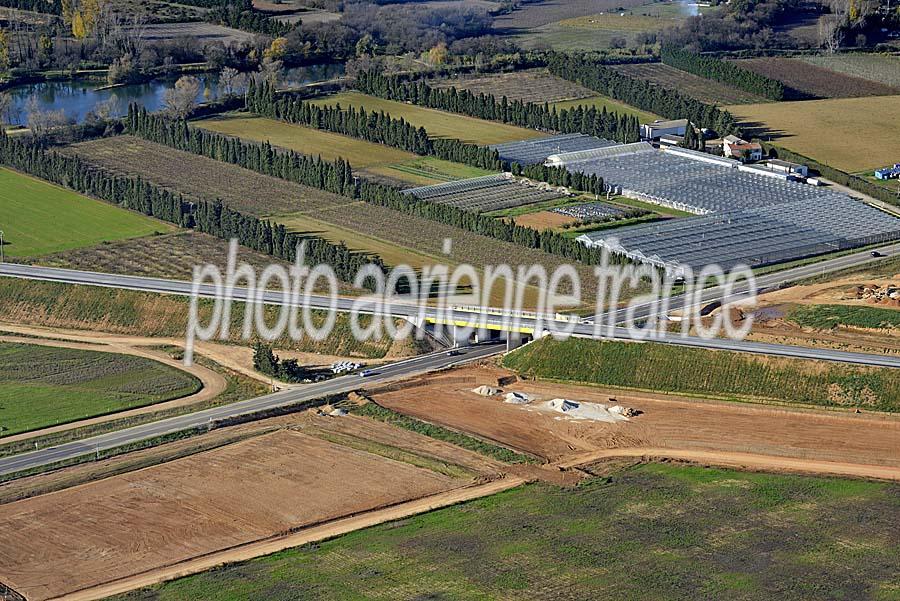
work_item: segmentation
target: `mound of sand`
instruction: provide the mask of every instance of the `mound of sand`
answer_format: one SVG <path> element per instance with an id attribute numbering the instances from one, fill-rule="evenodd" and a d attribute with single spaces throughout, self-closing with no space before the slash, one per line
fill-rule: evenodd
<path id="1" fill-rule="evenodd" d="M 505 395 L 505 403 L 522 405 L 527 404 L 532 400 L 529 396 L 523 393 L 515 392 L 510 392 Z"/>
<path id="2" fill-rule="evenodd" d="M 626 409 L 618 405 L 611 406 L 595 403 L 583 403 L 573 400 L 557 398 L 543 403 L 538 407 L 544 410 L 564 414 L 568 419 L 598 421 L 612 423 L 630 420 L 624 414 Z"/>
<path id="3" fill-rule="evenodd" d="M 494 396 L 503 392 L 499 389 L 483 385 L 471 390 L 473 392 L 482 396 Z"/>

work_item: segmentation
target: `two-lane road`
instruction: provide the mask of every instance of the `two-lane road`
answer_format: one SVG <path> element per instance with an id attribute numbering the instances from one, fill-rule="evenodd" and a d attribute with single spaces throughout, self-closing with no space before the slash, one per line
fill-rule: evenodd
<path id="1" fill-rule="evenodd" d="M 497 354 L 503 350 L 503 344 L 480 344 L 458 350 L 458 354 L 450 355 L 444 351 L 401 361 L 371 369 L 373 373 L 365 378 L 355 375 L 342 376 L 323 382 L 290 389 L 255 398 L 149 423 L 90 438 L 12 456 L 0 459 L 0 475 L 16 472 L 62 461 L 175 432 L 205 425 L 209 423 L 261 411 L 279 408 L 301 402 L 349 392 L 364 386 L 444 368 L 457 363 L 471 361 Z"/>

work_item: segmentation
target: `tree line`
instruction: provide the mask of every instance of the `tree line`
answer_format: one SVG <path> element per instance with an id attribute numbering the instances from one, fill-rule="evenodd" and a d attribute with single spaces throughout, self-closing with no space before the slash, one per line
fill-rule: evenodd
<path id="1" fill-rule="evenodd" d="M 227 0 L 217 4 L 217 7 L 210 11 L 206 17 L 209 21 L 244 31 L 276 37 L 281 37 L 286 35 L 295 28 L 296 24 L 288 23 L 279 21 L 255 10 L 251 0 Z"/>
<path id="2" fill-rule="evenodd" d="M 663 47 L 660 52 L 661 61 L 665 64 L 684 71 L 709 79 L 721 82 L 751 93 L 776 101 L 783 100 L 785 96 L 784 84 L 779 81 L 740 67 L 734 62 L 705 56 L 686 50 L 670 47 Z"/>
<path id="3" fill-rule="evenodd" d="M 276 100 L 273 88 L 266 81 L 257 87 L 252 82 L 247 94 L 246 106 L 248 110 L 268 117 L 386 145 L 424 156 L 432 156 L 489 170 L 503 170 L 558 186 L 564 186 L 589 193 L 600 194 L 604 193 L 604 182 L 601 177 L 570 172 L 563 168 L 538 165 L 522 167 L 516 163 L 501 161 L 498 151 L 450 138 L 431 139 L 423 127 L 417 128 L 402 119 L 395 119 L 383 112 L 369 112 L 351 107 L 345 110 L 337 106 L 318 106 L 302 100 L 282 96 L 281 100 Z"/>
<path id="4" fill-rule="evenodd" d="M 83 194 L 186 228 L 190 228 L 227 240 L 237 238 L 242 246 L 291 262 L 295 261 L 298 244 L 305 241 L 305 262 L 310 265 L 329 264 L 341 281 L 352 281 L 359 268 L 371 261 L 386 271 L 380 257 L 366 257 L 351 251 L 343 244 L 333 244 L 323 239 L 306 237 L 285 230 L 285 226 L 243 214 L 228 207 L 219 200 L 190 202 L 181 195 L 148 182 L 139 177 L 118 175 L 85 163 L 79 156 L 67 156 L 9 136 L 0 129 L 0 162 L 20 171 L 71 189 Z"/>
<path id="5" fill-rule="evenodd" d="M 518 100 L 509 101 L 504 95 L 498 100 L 494 95 L 476 94 L 467 90 L 459 90 L 454 87 L 443 89 L 432 88 L 423 80 L 411 80 L 401 75 L 389 75 L 371 69 L 357 74 L 354 87 L 361 92 L 387 99 L 413 103 L 422 106 L 510 124 L 522 127 L 566 133 L 582 133 L 627 143 L 639 141 L 639 119 L 632 115 L 620 115 L 602 108 L 578 106 L 568 109 L 558 109 L 545 104 L 528 103 Z"/>
<path id="6" fill-rule="evenodd" d="M 737 131 L 734 115 L 729 112 L 699 101 L 673 90 L 664 89 L 654 85 L 647 81 L 630 77 L 585 56 L 568 55 L 553 53 L 548 56 L 547 65 L 550 72 L 564 79 L 578 83 L 601 94 L 615 99 L 649 112 L 671 119 L 686 118 L 701 128 L 709 128 L 723 135 Z"/>
<path id="7" fill-rule="evenodd" d="M 331 162 L 286 150 L 275 151 L 270 144 L 249 143 L 212 132 L 190 128 L 185 120 L 173 121 L 161 115 L 150 114 L 143 108 L 130 107 L 126 122 L 126 131 L 150 141 L 236 165 L 264 174 L 357 199 L 406 214 L 431 220 L 456 227 L 466 231 L 529 248 L 543 251 L 587 264 L 600 264 L 601 252 L 551 230 L 541 231 L 459 208 L 422 200 L 402 192 L 399 188 L 366 180 L 354 180 L 349 162 L 341 159 Z M 602 179 L 580 176 L 595 182 L 595 186 L 602 189 Z M 613 256 L 612 261 L 629 262 L 625 257 Z"/>
<path id="8" fill-rule="evenodd" d="M 301 382 L 308 376 L 307 371 L 304 367 L 300 366 L 296 359 L 282 359 L 274 353 L 271 346 L 258 342 L 254 346 L 253 364 L 255 369 L 264 374 L 285 382 Z"/>
<path id="9" fill-rule="evenodd" d="M 430 139 L 425 129 L 415 127 L 403 119 L 396 119 L 383 112 L 369 112 L 351 107 L 345 110 L 337 106 L 319 106 L 284 95 L 279 99 L 275 98 L 274 89 L 267 81 L 256 87 L 252 82 L 247 94 L 246 106 L 251 112 L 288 122 L 344 135 L 397 148 L 423 156 L 432 156 L 489 170 L 498 170 L 503 167 L 498 152 L 489 148 L 463 142 L 457 139 Z"/>
<path id="10" fill-rule="evenodd" d="M 61 0 L 0 0 L 0 6 L 16 9 L 55 15 L 62 15 L 62 4 Z"/>

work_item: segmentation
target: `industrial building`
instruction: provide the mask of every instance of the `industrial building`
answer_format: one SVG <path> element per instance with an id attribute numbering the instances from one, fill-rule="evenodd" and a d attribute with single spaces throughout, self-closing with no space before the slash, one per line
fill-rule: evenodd
<path id="1" fill-rule="evenodd" d="M 656 120 L 648 124 L 642 124 L 640 127 L 640 134 L 642 139 L 647 140 L 657 140 L 664 135 L 685 136 L 689 122 L 687 119 L 678 119 L 676 120 Z"/>

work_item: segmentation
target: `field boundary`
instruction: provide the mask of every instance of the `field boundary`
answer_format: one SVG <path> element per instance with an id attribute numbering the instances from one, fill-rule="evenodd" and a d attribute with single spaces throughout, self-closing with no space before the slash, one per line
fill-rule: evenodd
<path id="1" fill-rule="evenodd" d="M 324 523 L 302 528 L 298 531 L 266 538 L 197 557 L 183 562 L 161 567 L 96 586 L 71 592 L 54 598 L 50 601 L 83 601 L 99 599 L 194 574 L 227 564 L 241 562 L 287 549 L 330 539 L 357 530 L 451 506 L 518 487 L 528 483 L 524 478 L 508 476 L 488 483 L 465 486 L 433 495 L 347 516 Z"/>

